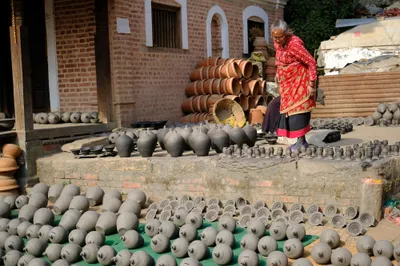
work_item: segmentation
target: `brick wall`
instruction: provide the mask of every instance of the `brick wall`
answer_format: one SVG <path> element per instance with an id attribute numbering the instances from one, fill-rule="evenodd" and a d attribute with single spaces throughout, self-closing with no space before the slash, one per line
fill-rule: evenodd
<path id="1" fill-rule="evenodd" d="M 97 91 L 94 41 L 96 26 L 95 28 L 94 0 L 54 0 L 54 6 L 56 37 L 57 56 L 58 64 L 60 103 L 62 111 L 71 111 L 75 110 L 88 111 L 97 111 Z"/>
<path id="2" fill-rule="evenodd" d="M 119 122 L 123 125 L 128 125 L 131 121 L 146 120 L 178 120 L 182 115 L 179 104 L 185 99 L 184 88 L 189 81 L 188 77 L 198 61 L 206 57 L 206 20 L 209 9 L 214 5 L 218 5 L 225 11 L 229 26 L 230 57 L 241 57 L 243 50 L 242 25 L 242 12 L 247 6 L 256 4 L 252 1 L 238 0 L 229 1 L 219 0 L 206 0 L 202 1 L 192 0 L 187 1 L 188 16 L 189 50 L 154 48 L 145 47 L 144 0 L 137 0 L 128 2 L 124 0 L 111 0 L 109 4 L 110 13 L 111 59 L 112 83 L 116 105 L 116 111 Z M 129 18 L 132 34 L 117 34 L 116 29 L 116 17 Z M 283 10 L 278 10 L 276 15 L 275 4 L 269 3 L 260 5 L 268 14 L 270 19 L 269 24 L 273 23 L 274 19 L 283 17 Z M 170 3 L 172 0 L 156 0 L 162 3 Z"/>

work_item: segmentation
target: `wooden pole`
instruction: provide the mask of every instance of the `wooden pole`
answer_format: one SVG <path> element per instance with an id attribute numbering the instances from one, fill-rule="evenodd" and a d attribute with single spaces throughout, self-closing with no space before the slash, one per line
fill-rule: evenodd
<path id="1" fill-rule="evenodd" d="M 15 126 L 17 131 L 28 131 L 33 130 L 33 124 L 31 88 L 31 78 L 29 54 L 29 47 L 26 29 L 18 25 L 14 25 L 14 27 L 10 27 L 11 53 L 13 79 L 14 95 L 15 117 Z"/>

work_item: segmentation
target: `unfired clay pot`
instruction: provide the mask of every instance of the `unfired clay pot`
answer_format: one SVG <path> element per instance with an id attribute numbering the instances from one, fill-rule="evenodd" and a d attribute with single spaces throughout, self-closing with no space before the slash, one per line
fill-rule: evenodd
<path id="1" fill-rule="evenodd" d="M 98 212 L 94 211 L 88 211 L 83 214 L 80 217 L 76 225 L 77 230 L 78 229 L 81 229 L 87 232 L 87 233 L 92 231 L 95 230 L 95 226 L 100 215 Z"/>
<path id="2" fill-rule="evenodd" d="M 62 227 L 60 226 L 59 226 L 52 228 L 52 229 L 49 234 L 49 238 L 50 242 L 55 243 L 61 244 L 65 243 L 68 239 L 68 231 Z"/>
<path id="3" fill-rule="evenodd" d="M 153 251 L 159 254 L 162 253 L 166 252 L 169 249 L 170 245 L 169 238 L 162 234 L 158 234 L 154 236 L 151 241 L 151 247 Z"/>
<path id="4" fill-rule="evenodd" d="M 28 240 L 29 239 L 38 238 L 38 234 L 41 227 L 40 225 L 33 225 L 29 226 L 26 232 L 26 236 Z"/>
<path id="5" fill-rule="evenodd" d="M 16 266 L 19 260 L 23 255 L 23 254 L 21 251 L 17 250 L 11 250 L 11 251 L 6 253 L 2 258 L 5 266 Z"/>
<path id="6" fill-rule="evenodd" d="M 171 245 L 171 250 L 174 256 L 178 258 L 182 258 L 187 257 L 188 253 L 189 242 L 184 238 L 179 238 L 175 240 L 174 240 Z"/>
<path id="7" fill-rule="evenodd" d="M 216 235 L 217 237 L 218 232 L 215 228 L 211 227 L 208 227 L 204 229 L 200 235 L 201 240 L 206 246 L 210 247 L 215 245 Z"/>
<path id="8" fill-rule="evenodd" d="M 64 187 L 62 184 L 52 184 L 54 185 L 50 186 L 48 193 L 48 200 L 53 203 L 57 202 L 56 201 L 60 196 Z"/>
<path id="9" fill-rule="evenodd" d="M 103 246 L 98 250 L 97 256 L 98 262 L 102 264 L 103 265 L 111 265 L 112 263 L 112 258 L 115 257 L 116 253 L 114 249 L 110 246 L 107 245 Z"/>
<path id="10" fill-rule="evenodd" d="M 323 231 L 322 231 L 320 235 L 320 242 L 326 243 L 333 249 L 337 248 L 339 246 L 340 242 L 340 237 L 338 233 L 335 230 L 331 229 L 327 229 Z"/>
<path id="11" fill-rule="evenodd" d="M 129 261 L 132 254 L 129 250 L 122 250 L 117 253 L 117 254 L 113 259 L 112 257 L 112 262 L 116 264 L 116 266 L 129 266 L 130 262 Z"/>
<path id="12" fill-rule="evenodd" d="M 7 225 L 7 232 L 11 235 L 17 235 L 17 229 L 22 220 L 18 219 L 13 219 L 9 221 Z"/>
<path id="13" fill-rule="evenodd" d="M 337 248 L 332 251 L 331 259 L 331 263 L 334 265 L 342 266 L 349 265 L 351 260 L 352 255 L 350 251 L 345 248 Z"/>
<path id="14" fill-rule="evenodd" d="M 244 235 L 240 241 L 240 245 L 242 250 L 248 250 L 257 251 L 259 239 L 257 235 L 250 233 L 245 235 Z"/>
<path id="15" fill-rule="evenodd" d="M 228 133 L 223 130 L 219 127 L 218 128 L 213 134 L 209 134 L 209 136 L 211 140 L 212 146 L 217 153 L 222 153 L 223 148 L 225 147 L 229 147 L 230 143 L 230 141 Z"/>
<path id="16" fill-rule="evenodd" d="M 10 208 L 10 210 L 13 210 L 15 206 L 15 201 L 17 197 L 16 195 L 8 195 L 10 196 L 6 196 L 3 201 L 5 203 L 9 204 Z"/>
<path id="17" fill-rule="evenodd" d="M 77 210 L 83 213 L 89 210 L 89 206 L 90 206 L 88 198 L 84 197 L 86 196 L 77 195 L 79 196 L 74 196 L 69 206 L 69 209 L 72 210 Z"/>
<path id="18" fill-rule="evenodd" d="M 293 238 L 288 240 L 284 243 L 284 245 L 283 250 L 286 256 L 291 259 L 297 259 L 303 256 L 304 250 L 303 244 L 302 243 L 299 239 L 295 238 Z"/>
<path id="19" fill-rule="evenodd" d="M 271 226 L 269 231 L 271 236 L 272 237 L 276 240 L 281 240 L 285 239 L 286 235 L 286 233 L 287 227 L 285 223 L 281 222 L 273 222 Z"/>
<path id="20" fill-rule="evenodd" d="M 6 252 L 9 252 L 11 250 L 17 250 L 22 251 L 24 247 L 24 243 L 22 238 L 16 235 L 10 235 L 6 240 L 4 245 Z"/>
<path id="21" fill-rule="evenodd" d="M 25 222 L 20 223 L 17 228 L 18 237 L 19 235 L 22 238 L 26 237 L 26 232 L 28 228 L 28 227 L 32 225 L 33 224 L 27 221 L 23 221 Z"/>
<path id="22" fill-rule="evenodd" d="M 228 216 L 224 216 L 219 219 L 218 225 L 218 229 L 221 230 L 227 230 L 233 233 L 235 232 L 236 228 L 236 222 L 233 218 Z"/>
<path id="23" fill-rule="evenodd" d="M 47 197 L 48 192 L 49 188 L 48 185 L 47 185 L 43 183 L 39 183 L 35 185 L 34 184 L 34 188 L 33 186 L 30 192 L 30 194 L 37 193 L 41 193 Z"/>
<path id="24" fill-rule="evenodd" d="M 18 209 L 21 209 L 23 206 L 28 204 L 29 198 L 25 195 L 21 195 L 16 199 L 15 204 Z"/>
<path id="25" fill-rule="evenodd" d="M 77 186 L 73 184 L 68 184 L 68 185 L 64 187 L 60 196 L 68 195 L 73 196 L 81 195 L 80 194 L 80 188 Z"/>
<path id="26" fill-rule="evenodd" d="M 187 258 L 183 259 L 180 265 L 181 266 L 202 266 L 202 265 L 199 261 L 194 258 Z"/>
<path id="27" fill-rule="evenodd" d="M 86 196 L 88 199 L 91 207 L 92 206 L 102 205 L 102 200 L 104 196 L 104 190 L 100 187 L 96 186 L 94 187 L 90 187 L 87 189 Z"/>
<path id="28" fill-rule="evenodd" d="M 56 261 L 51 265 L 54 266 L 70 266 L 70 265 L 66 260 L 60 259 Z"/>
<path id="29" fill-rule="evenodd" d="M 225 265 L 229 263 L 233 258 L 233 252 L 230 246 L 225 244 L 219 244 L 213 249 L 212 253 L 212 257 L 215 263 L 219 265 Z"/>
<path id="30" fill-rule="evenodd" d="M 159 227 L 158 231 L 159 233 L 164 235 L 169 239 L 173 239 L 177 237 L 178 235 L 179 230 L 177 226 L 173 223 L 169 221 L 165 222 L 163 222 Z"/>
<path id="31" fill-rule="evenodd" d="M 117 230 L 120 235 L 124 235 L 128 230 L 136 230 L 139 224 L 139 220 L 137 216 L 133 213 L 129 212 L 122 212 L 124 213 L 119 213 L 118 216 L 116 223 Z"/>
<path id="32" fill-rule="evenodd" d="M 32 193 L 29 198 L 28 204 L 35 206 L 38 208 L 42 208 L 47 207 L 48 202 L 47 195 L 47 194 L 45 195 L 41 193 Z"/>
<path id="33" fill-rule="evenodd" d="M 156 266 L 177 266 L 177 263 L 174 257 L 168 254 L 165 254 L 161 256 L 157 259 Z"/>
<path id="34" fill-rule="evenodd" d="M 73 230 L 76 226 L 81 216 L 81 212 L 77 210 L 68 210 L 62 217 L 58 225 L 64 228 L 68 231 L 69 231 Z"/>
<path id="35" fill-rule="evenodd" d="M 55 262 L 57 260 L 61 258 L 61 251 L 63 247 L 63 245 L 59 244 L 50 244 L 46 249 L 44 253 L 43 252 L 43 256 L 47 257 L 51 262 Z"/>
<path id="36" fill-rule="evenodd" d="M 369 255 L 365 253 L 357 253 L 353 255 L 350 262 L 350 265 L 366 266 L 370 266 L 372 262 L 372 261 Z"/>
<path id="37" fill-rule="evenodd" d="M 159 227 L 161 226 L 161 222 L 159 220 L 155 219 L 148 220 L 145 226 L 145 233 L 150 237 L 152 237 L 159 233 Z"/>
<path id="38" fill-rule="evenodd" d="M 36 257 L 41 257 L 47 247 L 47 242 L 45 242 L 37 238 L 33 238 L 35 239 L 30 239 L 27 243 L 24 249 L 24 251 L 25 251 L 32 255 Z"/>
<path id="39" fill-rule="evenodd" d="M 112 234 L 116 232 L 116 227 L 117 217 L 116 213 L 110 212 L 111 211 L 107 211 L 102 213 L 97 221 L 96 226 L 96 231 L 100 232 L 106 235 L 108 235 Z"/>
<path id="40" fill-rule="evenodd" d="M 373 248 L 376 242 L 371 236 L 362 236 L 358 238 L 356 244 L 357 251 L 361 253 L 365 253 L 371 256 L 373 255 Z"/>
<path id="41" fill-rule="evenodd" d="M 243 250 L 239 255 L 238 259 L 238 263 L 239 265 L 248 266 L 258 266 L 259 264 L 259 260 L 258 255 L 255 251 L 251 250 Z"/>
<path id="42" fill-rule="evenodd" d="M 134 189 L 128 193 L 127 198 L 129 200 L 137 201 L 141 206 L 143 208 L 145 205 L 147 197 L 145 193 L 141 190 L 137 189 Z"/>
<path id="43" fill-rule="evenodd" d="M 250 233 L 252 233 L 256 235 L 260 238 L 264 236 L 265 234 L 265 226 L 260 220 L 256 219 L 253 219 L 249 224 L 247 230 Z"/>
<path id="44" fill-rule="evenodd" d="M 198 229 L 202 227 L 203 223 L 203 218 L 200 213 L 192 212 L 190 212 L 186 217 L 185 221 L 187 225 L 189 223 L 195 226 L 196 229 Z"/>
<path id="45" fill-rule="evenodd" d="M 139 251 L 133 253 L 130 259 L 130 265 L 133 266 L 153 266 L 154 264 L 154 260 L 147 252 L 139 250 Z"/>
<path id="46" fill-rule="evenodd" d="M 270 253 L 268 257 L 268 263 L 272 265 L 288 266 L 288 259 L 286 255 L 282 252 L 278 251 L 274 251 Z"/>
<path id="47" fill-rule="evenodd" d="M 26 254 L 22 256 L 18 261 L 17 265 L 20 266 L 28 266 L 31 260 L 35 259 L 35 257 L 30 254 Z M 1 257 L 0 259 L 1 261 Z"/>
<path id="48" fill-rule="evenodd" d="M 301 241 L 303 240 L 306 234 L 306 230 L 305 230 L 304 226 L 303 226 L 299 224 L 291 224 L 287 227 L 286 234 L 286 235 L 288 239 L 292 238 L 296 238 L 300 240 Z"/>
<path id="49" fill-rule="evenodd" d="M 171 130 L 166 136 L 164 140 L 166 150 L 170 155 L 172 157 L 181 157 L 185 149 L 186 143 L 183 137 L 176 132 L 175 130 Z"/>
<path id="50" fill-rule="evenodd" d="M 72 202 L 73 196 L 68 194 L 68 193 L 63 194 L 65 195 L 61 194 L 60 196 L 56 201 L 54 205 L 53 206 L 53 212 L 57 215 L 61 215 L 65 213 L 68 210 L 71 200 Z M 65 189 L 64 187 L 64 189 L 63 192 Z"/>
<path id="51" fill-rule="evenodd" d="M 133 139 L 127 136 L 125 131 L 124 133 L 117 138 L 115 145 L 117 150 L 120 157 L 130 157 L 131 154 L 134 148 L 134 144 Z"/>
<path id="52" fill-rule="evenodd" d="M 144 243 L 144 240 L 142 236 L 135 230 L 130 230 L 126 232 L 125 233 L 122 237 L 121 235 L 121 239 L 124 243 L 124 246 L 129 249 L 134 249 L 142 247 Z"/>
<path id="53" fill-rule="evenodd" d="M 394 249 L 393 245 L 390 241 L 386 240 L 381 240 L 376 242 L 373 248 L 373 253 L 375 257 L 382 256 L 386 257 L 389 259 L 391 259 L 393 255 L 393 251 Z"/>
<path id="54" fill-rule="evenodd" d="M 188 248 L 188 256 L 196 259 L 200 261 L 204 259 L 208 256 L 209 252 L 209 250 L 207 246 L 202 242 L 200 240 L 196 240 L 191 243 L 190 244 Z"/>
<path id="55" fill-rule="evenodd" d="M 185 238 L 189 243 L 193 241 L 197 238 L 197 228 L 192 224 L 184 224 L 179 230 L 179 237 L 181 238 Z"/>
<path id="56" fill-rule="evenodd" d="M 7 230 L 7 226 L 10 220 L 7 218 L 0 218 L 0 232 L 6 232 Z"/>
<path id="57" fill-rule="evenodd" d="M 141 206 L 140 203 L 135 200 L 127 199 L 121 204 L 121 205 L 118 211 L 118 213 L 126 212 L 130 212 L 134 213 L 137 217 L 140 217 L 141 210 Z"/>
<path id="58" fill-rule="evenodd" d="M 86 245 L 90 244 L 94 244 L 98 246 L 103 246 L 104 244 L 105 239 L 105 235 L 99 232 L 95 231 L 90 231 L 86 236 L 85 241 Z"/>
<path id="59" fill-rule="evenodd" d="M 98 262 L 97 261 L 97 255 L 99 248 L 100 247 L 94 244 L 88 244 L 84 246 L 80 254 L 80 255 L 86 263 L 90 263 L 90 264 Z"/>
<path id="60" fill-rule="evenodd" d="M 122 203 L 118 198 L 110 197 L 105 201 L 103 199 L 103 209 L 102 207 L 103 212 L 110 212 L 117 213 Z"/>
<path id="61" fill-rule="evenodd" d="M 139 137 L 137 141 L 137 147 L 139 152 L 142 157 L 151 157 L 154 152 L 155 149 L 157 144 L 157 139 L 156 135 L 149 130 L 145 131 L 144 131 L 139 134 Z"/>
<path id="62" fill-rule="evenodd" d="M 330 262 L 332 251 L 331 247 L 326 243 L 321 243 L 323 242 L 316 244 L 313 248 L 311 254 L 312 257 L 315 262 L 322 265 L 327 264 Z"/>
<path id="63" fill-rule="evenodd" d="M 258 245 L 258 250 L 260 254 L 266 257 L 269 256 L 270 253 L 277 250 L 278 246 L 277 242 L 273 237 L 269 236 L 265 236 L 259 240 Z"/>
<path id="64" fill-rule="evenodd" d="M 39 208 L 35 206 L 30 204 L 27 204 L 22 207 L 19 212 L 18 217 L 21 221 L 28 221 L 32 222 L 35 213 L 38 209 Z"/>
<path id="65" fill-rule="evenodd" d="M 231 232 L 227 230 L 221 230 L 217 235 L 215 240 L 217 245 L 221 244 L 225 244 L 231 247 L 234 247 L 235 243 L 235 239 L 232 233 L 233 232 Z"/>
<path id="66" fill-rule="evenodd" d="M 46 242 L 46 244 L 49 240 L 49 234 L 51 230 L 54 227 L 49 225 L 43 225 L 45 226 L 41 226 L 40 230 L 38 232 L 38 238 Z"/>
<path id="67" fill-rule="evenodd" d="M 76 244 L 80 246 L 84 246 L 85 244 L 85 239 L 87 234 L 86 231 L 85 231 L 81 229 L 75 229 L 70 232 L 68 237 L 69 243 L 71 243 Z"/>
<path id="68" fill-rule="evenodd" d="M 211 145 L 211 141 L 207 134 L 204 133 L 199 131 L 193 138 L 191 142 L 191 147 L 197 156 L 208 156 L 210 149 Z"/>
<path id="69" fill-rule="evenodd" d="M 5 242 L 6 240 L 10 235 L 8 232 L 3 232 L 5 231 L 1 232 L 0 233 L 0 250 L 4 249 Z"/>
<path id="70" fill-rule="evenodd" d="M 82 249 L 79 245 L 75 244 L 68 244 L 64 246 L 61 251 L 61 258 L 69 262 L 70 263 L 75 263 L 80 260 L 81 260 L 80 254 L 82 250 Z"/>
<path id="71" fill-rule="evenodd" d="M 36 224 L 43 226 L 44 225 L 53 225 L 54 221 L 54 215 L 52 211 L 50 209 L 46 208 L 41 208 L 36 211 L 33 218 L 33 223 Z"/>

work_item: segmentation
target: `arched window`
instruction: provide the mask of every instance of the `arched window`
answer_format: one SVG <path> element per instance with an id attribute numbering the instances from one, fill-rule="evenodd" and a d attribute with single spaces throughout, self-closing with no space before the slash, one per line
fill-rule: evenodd
<path id="1" fill-rule="evenodd" d="M 257 6 L 248 6 L 243 12 L 243 40 L 244 54 L 248 54 L 249 52 L 248 37 L 248 19 L 251 17 L 257 17 L 261 19 L 264 23 L 264 37 L 269 44 L 269 38 L 268 15 L 265 11 L 265 10 Z"/>
<path id="2" fill-rule="evenodd" d="M 206 29 L 207 51 L 207 55 L 208 57 L 212 56 L 212 52 L 213 48 L 212 43 L 212 22 L 215 15 L 216 17 L 217 15 L 219 24 L 221 31 L 221 37 L 222 57 L 224 58 L 228 58 L 229 56 L 229 31 L 228 26 L 227 19 L 224 12 L 221 7 L 220 7 L 216 5 L 209 10 L 207 17 L 206 24 Z"/>
<path id="3" fill-rule="evenodd" d="M 188 33 L 187 10 L 187 0 L 176 0 L 180 5 L 180 16 L 181 20 L 180 24 L 181 46 L 182 49 L 188 49 Z M 152 5 L 152 1 L 150 0 L 145 0 L 145 24 L 146 42 L 146 46 L 151 47 L 153 47 L 153 22 Z"/>

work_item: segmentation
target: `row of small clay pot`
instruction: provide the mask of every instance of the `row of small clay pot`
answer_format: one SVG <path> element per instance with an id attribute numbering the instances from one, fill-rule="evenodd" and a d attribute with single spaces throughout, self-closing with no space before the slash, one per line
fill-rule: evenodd
<path id="1" fill-rule="evenodd" d="M 372 121 L 373 119 L 373 125 L 388 126 L 392 125 L 396 126 L 400 125 L 400 103 L 379 103 L 376 110 L 371 116 Z"/>
<path id="2" fill-rule="evenodd" d="M 65 113 L 58 112 L 54 112 L 52 113 L 43 113 L 33 114 L 33 119 L 35 123 L 40 124 L 57 124 L 62 122 L 67 123 L 98 123 L 99 121 L 98 116 L 98 112 L 82 112 L 84 113 L 78 112 L 63 112 Z"/>

